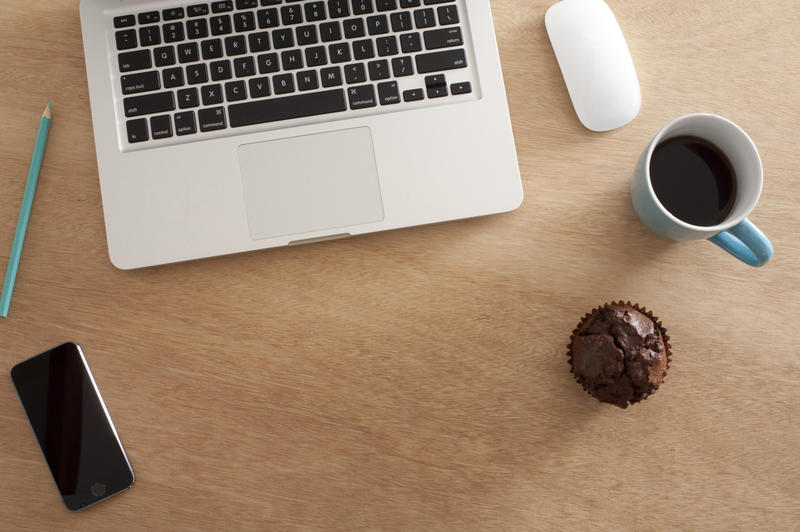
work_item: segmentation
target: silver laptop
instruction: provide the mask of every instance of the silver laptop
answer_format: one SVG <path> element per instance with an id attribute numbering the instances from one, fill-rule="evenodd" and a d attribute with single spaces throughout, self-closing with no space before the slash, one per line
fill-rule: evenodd
<path id="1" fill-rule="evenodd" d="M 514 210 L 522 202 L 522 189 L 488 0 L 231 0 L 207 2 L 172 0 L 81 0 L 80 12 L 109 253 L 113 265 L 125 269 L 330 239 Z"/>

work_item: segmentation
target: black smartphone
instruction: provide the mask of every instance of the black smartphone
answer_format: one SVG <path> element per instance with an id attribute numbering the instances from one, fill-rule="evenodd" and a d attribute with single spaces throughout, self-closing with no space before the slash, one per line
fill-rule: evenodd
<path id="1" fill-rule="evenodd" d="M 131 487 L 134 482 L 134 474 L 121 442 L 80 347 L 74 343 L 65 343 L 22 362 L 12 368 L 11 376 L 23 406 L 66 507 L 72 511 L 77 511 Z"/>

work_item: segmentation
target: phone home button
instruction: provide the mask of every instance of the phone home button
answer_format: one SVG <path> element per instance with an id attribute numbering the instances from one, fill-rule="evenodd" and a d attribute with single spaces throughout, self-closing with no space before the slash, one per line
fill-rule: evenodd
<path id="1" fill-rule="evenodd" d="M 102 496 L 106 491 L 106 485 L 102 483 L 96 483 L 91 486 L 91 491 L 92 495 L 97 496 Z"/>

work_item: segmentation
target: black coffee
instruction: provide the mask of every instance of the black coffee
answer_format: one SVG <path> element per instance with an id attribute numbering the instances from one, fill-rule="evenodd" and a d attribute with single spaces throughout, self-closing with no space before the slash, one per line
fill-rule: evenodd
<path id="1" fill-rule="evenodd" d="M 682 221 L 698 226 L 714 226 L 724 221 L 730 213 L 736 198 L 736 177 L 731 163 L 721 150 L 711 143 L 701 138 L 690 136 L 680 136 L 666 140 L 657 146 L 652 155 L 650 168 L 651 182 L 658 199 L 667 210 Z"/>

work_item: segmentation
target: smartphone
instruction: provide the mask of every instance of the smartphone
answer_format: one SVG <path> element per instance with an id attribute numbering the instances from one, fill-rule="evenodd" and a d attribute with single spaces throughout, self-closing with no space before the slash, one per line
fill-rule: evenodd
<path id="1" fill-rule="evenodd" d="M 12 368 L 11 377 L 28 418 L 66 507 L 72 511 L 80 510 L 131 487 L 135 480 L 133 470 L 80 347 L 74 343 L 65 343 L 22 362 Z"/>

